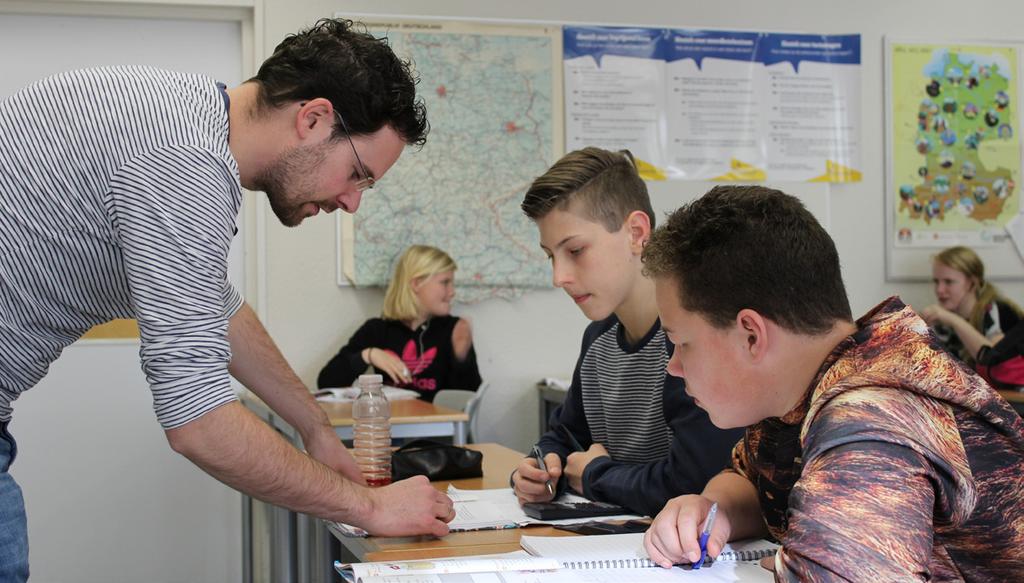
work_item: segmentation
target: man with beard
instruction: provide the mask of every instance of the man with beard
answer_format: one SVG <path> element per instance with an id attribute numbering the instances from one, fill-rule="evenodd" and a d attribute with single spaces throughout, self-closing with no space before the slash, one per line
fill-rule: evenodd
<path id="1" fill-rule="evenodd" d="M 44 79 L 0 102 L 0 582 L 27 580 L 28 573 L 27 523 L 21 491 L 8 472 L 17 450 L 8 428 L 18 394 L 37 384 L 61 351 L 93 326 L 119 317 L 139 321 L 142 366 L 153 393 L 155 412 L 172 448 L 219 480 L 254 497 L 301 512 L 353 524 L 379 535 L 446 534 L 452 503 L 422 477 L 368 490 L 351 456 L 336 437 L 326 417 L 227 278 L 227 258 L 243 188 L 264 191 L 281 222 L 291 227 L 322 210 L 356 212 L 362 194 L 394 164 L 406 144 L 424 144 L 427 127 L 423 102 L 415 97 L 415 79 L 384 41 L 353 29 L 352 21 L 326 20 L 284 40 L 252 79 L 231 90 L 205 77 L 142 67 L 120 67 L 75 71 Z M 229 374 L 247 386 L 299 432 L 309 456 L 297 451 L 239 404 L 229 384 Z"/>

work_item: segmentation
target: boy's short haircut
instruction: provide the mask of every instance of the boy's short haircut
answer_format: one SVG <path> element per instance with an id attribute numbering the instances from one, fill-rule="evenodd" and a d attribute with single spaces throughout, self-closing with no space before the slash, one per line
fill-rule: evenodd
<path id="1" fill-rule="evenodd" d="M 699 313 L 715 327 L 724 328 L 732 325 L 738 312 L 746 308 L 752 309 L 790 331 L 810 335 L 824 334 L 838 321 L 852 321 L 851 310 L 842 279 L 838 254 L 830 236 L 799 200 L 778 190 L 752 185 L 730 185 L 715 187 L 699 199 L 682 207 L 669 216 L 665 225 L 655 231 L 644 250 L 645 273 L 653 277 L 672 277 L 679 287 L 681 305 L 688 311 Z"/>
<path id="2" fill-rule="evenodd" d="M 524 197 L 521 208 L 528 217 L 535 221 L 544 217 L 554 209 L 566 210 L 572 202 L 579 201 L 578 209 L 589 219 L 601 224 L 609 232 L 617 232 L 631 213 L 639 210 L 647 214 L 653 229 L 655 218 L 645 183 L 639 176 L 632 154 L 627 150 L 613 152 L 593 147 L 588 147 L 566 154 L 541 176 L 534 180 Z"/>

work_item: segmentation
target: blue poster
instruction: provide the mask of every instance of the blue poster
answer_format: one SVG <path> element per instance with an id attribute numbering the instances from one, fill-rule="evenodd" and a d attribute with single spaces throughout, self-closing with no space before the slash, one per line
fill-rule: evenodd
<path id="1" fill-rule="evenodd" d="M 566 89 L 567 146 L 597 145 L 612 149 L 629 148 L 641 162 L 641 171 L 647 179 L 831 181 L 859 181 L 860 36 L 775 33 L 689 29 L 657 29 L 601 27 L 566 27 L 563 34 Z"/>

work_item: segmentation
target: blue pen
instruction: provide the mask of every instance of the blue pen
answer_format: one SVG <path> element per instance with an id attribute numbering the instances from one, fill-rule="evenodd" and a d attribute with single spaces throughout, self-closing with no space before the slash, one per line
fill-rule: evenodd
<path id="1" fill-rule="evenodd" d="M 713 503 L 708 513 L 704 528 L 700 536 L 699 541 L 701 553 L 700 558 L 697 562 L 693 564 L 692 569 L 695 570 L 699 569 L 704 563 L 707 557 L 707 542 L 712 529 L 717 512 L 717 502 Z"/>

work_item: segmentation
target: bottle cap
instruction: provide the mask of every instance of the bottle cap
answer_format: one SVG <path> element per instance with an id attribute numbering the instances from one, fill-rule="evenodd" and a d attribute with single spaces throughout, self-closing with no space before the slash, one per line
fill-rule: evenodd
<path id="1" fill-rule="evenodd" d="M 363 386 L 364 384 L 369 383 L 383 384 L 383 376 L 379 374 L 365 374 L 359 376 L 357 381 L 359 386 Z"/>

